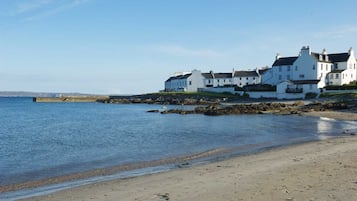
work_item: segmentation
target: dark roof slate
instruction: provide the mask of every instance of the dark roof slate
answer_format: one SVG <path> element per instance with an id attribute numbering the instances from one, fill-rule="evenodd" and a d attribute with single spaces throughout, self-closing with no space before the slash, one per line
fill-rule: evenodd
<path id="1" fill-rule="evenodd" d="M 316 53 L 312 52 L 311 55 L 312 57 L 318 61 L 322 62 L 331 63 L 331 61 L 329 57 L 329 55 L 319 54 L 321 53 Z M 327 55 L 327 60 L 326 58 Z"/>
<path id="2" fill-rule="evenodd" d="M 214 73 L 215 78 L 232 78 L 232 73 Z"/>
<path id="3" fill-rule="evenodd" d="M 202 73 L 202 76 L 208 79 L 212 79 L 213 77 L 211 73 Z"/>
<path id="4" fill-rule="evenodd" d="M 174 76 L 170 77 L 167 81 L 166 79 L 166 82 L 172 81 L 173 80 L 186 79 L 192 75 L 190 72 L 189 74 Z"/>
<path id="5" fill-rule="evenodd" d="M 350 56 L 349 53 L 345 53 L 329 54 L 326 55 L 318 53 L 311 53 L 312 56 L 318 61 L 331 63 L 342 62 L 347 62 Z M 327 56 L 328 58 L 325 57 Z"/>
<path id="6" fill-rule="evenodd" d="M 320 82 L 320 80 L 292 80 L 290 81 L 294 84 L 316 84 Z"/>
<path id="7" fill-rule="evenodd" d="M 234 77 L 254 77 L 258 76 L 257 72 L 255 71 L 235 71 L 234 73 Z"/>
<path id="8" fill-rule="evenodd" d="M 330 54 L 328 55 L 331 62 L 346 62 L 349 58 L 350 57 L 349 53 L 341 53 L 337 54 Z"/>
<path id="9" fill-rule="evenodd" d="M 345 70 L 333 70 L 329 73 L 341 73 L 347 69 L 343 69 Z"/>
<path id="10" fill-rule="evenodd" d="M 293 64 L 298 57 L 282 57 L 276 60 L 275 61 L 272 66 L 278 66 L 289 65 L 293 65 Z"/>

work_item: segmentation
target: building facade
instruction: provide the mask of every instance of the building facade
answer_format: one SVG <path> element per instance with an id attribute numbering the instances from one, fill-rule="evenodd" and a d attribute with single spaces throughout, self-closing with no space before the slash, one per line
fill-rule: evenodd
<path id="1" fill-rule="evenodd" d="M 294 81 L 311 80 L 318 81 L 317 87 L 322 88 L 329 85 L 339 85 L 348 84 L 353 81 L 357 80 L 356 60 L 352 47 L 347 53 L 328 54 L 325 49 L 320 53 L 311 52 L 310 46 L 304 46 L 297 57 L 282 57 L 278 54 L 270 70 L 262 75 L 262 83 L 265 84 L 277 85 L 281 82 L 289 80 Z"/>
<path id="2" fill-rule="evenodd" d="M 175 74 L 165 81 L 165 91 L 184 91 L 191 92 L 204 91 L 227 92 L 235 92 L 235 87 L 243 87 L 249 85 L 264 84 L 268 84 L 273 86 L 277 86 L 277 97 L 283 98 L 285 97 L 289 98 L 300 97 L 307 93 L 319 93 L 325 87 L 331 85 L 341 85 L 348 84 L 357 80 L 357 63 L 354 51 L 351 47 L 347 52 L 330 54 L 325 49 L 320 53 L 312 52 L 309 46 L 303 46 L 297 56 L 287 57 L 282 57 L 278 53 L 271 68 L 267 68 L 257 69 L 253 71 L 234 71 L 226 73 L 215 73 L 211 71 L 207 73 L 202 73 L 198 69 L 191 72 Z"/>

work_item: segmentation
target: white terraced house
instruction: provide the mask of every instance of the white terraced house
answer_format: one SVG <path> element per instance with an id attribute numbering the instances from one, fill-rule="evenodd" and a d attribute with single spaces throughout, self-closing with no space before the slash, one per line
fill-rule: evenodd
<path id="1" fill-rule="evenodd" d="M 259 84 L 261 79 L 258 71 L 234 71 L 230 73 L 214 73 L 211 71 L 208 73 L 202 73 L 198 70 L 194 70 L 190 73 L 178 73 L 171 77 L 165 81 L 165 91 L 173 91 L 180 92 L 178 91 L 196 92 L 202 89 L 214 88 L 225 87 L 232 87 L 237 86 L 242 87 L 248 85 Z"/>
<path id="2" fill-rule="evenodd" d="M 197 92 L 199 87 L 200 88 L 204 88 L 204 78 L 202 75 L 201 71 L 197 70 L 193 70 L 192 72 L 188 73 L 177 73 L 169 78 L 169 79 L 165 81 L 165 91 L 170 92 Z"/>
<path id="3" fill-rule="evenodd" d="M 181 91 L 196 92 L 202 90 L 217 92 L 224 92 L 226 91 L 234 93 L 234 86 L 243 87 L 247 85 L 262 84 L 267 84 L 277 86 L 277 98 L 297 98 L 309 92 L 318 93 L 326 86 L 333 85 L 341 85 L 348 84 L 357 80 L 357 62 L 354 55 L 354 51 L 351 47 L 348 52 L 340 53 L 328 54 L 325 49 L 320 53 L 311 52 L 309 45 L 302 47 L 298 56 L 286 57 L 282 57 L 278 53 L 271 68 L 257 69 L 254 71 L 234 71 L 227 73 L 215 73 L 211 71 L 208 73 L 202 73 L 198 70 L 194 70 L 189 73 L 180 73 L 173 76 L 165 81 L 165 91 Z"/>
<path id="4" fill-rule="evenodd" d="M 356 81 L 357 77 L 356 60 L 352 47 L 347 53 L 328 54 L 325 49 L 320 53 L 311 52 L 310 47 L 307 46 L 302 48 L 298 56 L 294 57 L 281 57 L 278 53 L 270 71 L 265 72 L 262 78 L 262 83 L 265 84 L 277 85 L 284 81 L 290 81 L 294 82 L 299 81 L 299 83 L 312 83 L 316 82 L 319 89 L 329 85 L 339 85 L 348 84 L 353 81 Z"/>

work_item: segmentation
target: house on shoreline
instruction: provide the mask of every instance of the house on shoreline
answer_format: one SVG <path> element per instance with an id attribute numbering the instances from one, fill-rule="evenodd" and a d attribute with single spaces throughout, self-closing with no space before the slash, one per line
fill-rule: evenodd
<path id="1" fill-rule="evenodd" d="M 193 70 L 191 73 L 176 74 L 165 81 L 165 91 L 170 92 L 193 92 L 202 91 L 225 92 L 233 92 L 235 87 L 242 87 L 248 85 L 252 85 L 259 84 L 261 79 L 260 74 L 256 71 L 234 71 L 234 70 L 230 73 L 215 73 L 211 71 L 207 73 L 202 73 L 198 70 Z"/>
<path id="2" fill-rule="evenodd" d="M 184 73 L 172 76 L 165 82 L 165 91 L 184 91 L 191 92 L 204 91 L 219 92 L 242 93 L 235 90 L 252 85 L 267 85 L 276 86 L 276 90 L 275 94 L 269 93 L 268 97 L 281 99 L 304 98 L 306 93 L 315 93 L 319 94 L 326 86 L 340 86 L 357 81 L 357 63 L 353 48 L 349 48 L 348 52 L 329 54 L 324 48 L 321 53 L 312 52 L 309 46 L 303 46 L 297 56 L 283 57 L 278 53 L 271 67 L 267 68 L 257 69 L 253 71 L 238 71 L 214 73 L 213 71 L 206 73 L 202 73 L 198 70 L 194 70 L 189 73 Z M 266 94 L 258 94 L 257 97 L 266 97 Z"/>

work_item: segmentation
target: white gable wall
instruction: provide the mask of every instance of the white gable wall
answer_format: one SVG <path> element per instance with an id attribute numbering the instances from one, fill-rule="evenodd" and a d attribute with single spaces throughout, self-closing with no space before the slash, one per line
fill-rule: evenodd
<path id="1" fill-rule="evenodd" d="M 314 80 L 318 79 L 317 76 L 317 61 L 311 56 L 311 52 L 309 48 L 308 49 L 304 49 L 304 47 L 301 51 L 300 56 L 295 60 L 293 70 L 293 76 L 292 80 Z"/>
<path id="2" fill-rule="evenodd" d="M 199 88 L 204 88 L 204 77 L 202 75 L 201 71 L 195 70 L 193 70 L 191 76 L 190 75 L 187 79 L 187 91 L 190 92 L 197 92 Z"/>
<path id="3" fill-rule="evenodd" d="M 274 79 L 273 74 L 274 76 L 273 71 L 273 69 L 271 68 L 265 72 L 264 73 L 263 75 L 262 73 L 261 82 L 262 84 L 277 85 L 275 84 L 276 82 Z"/>

